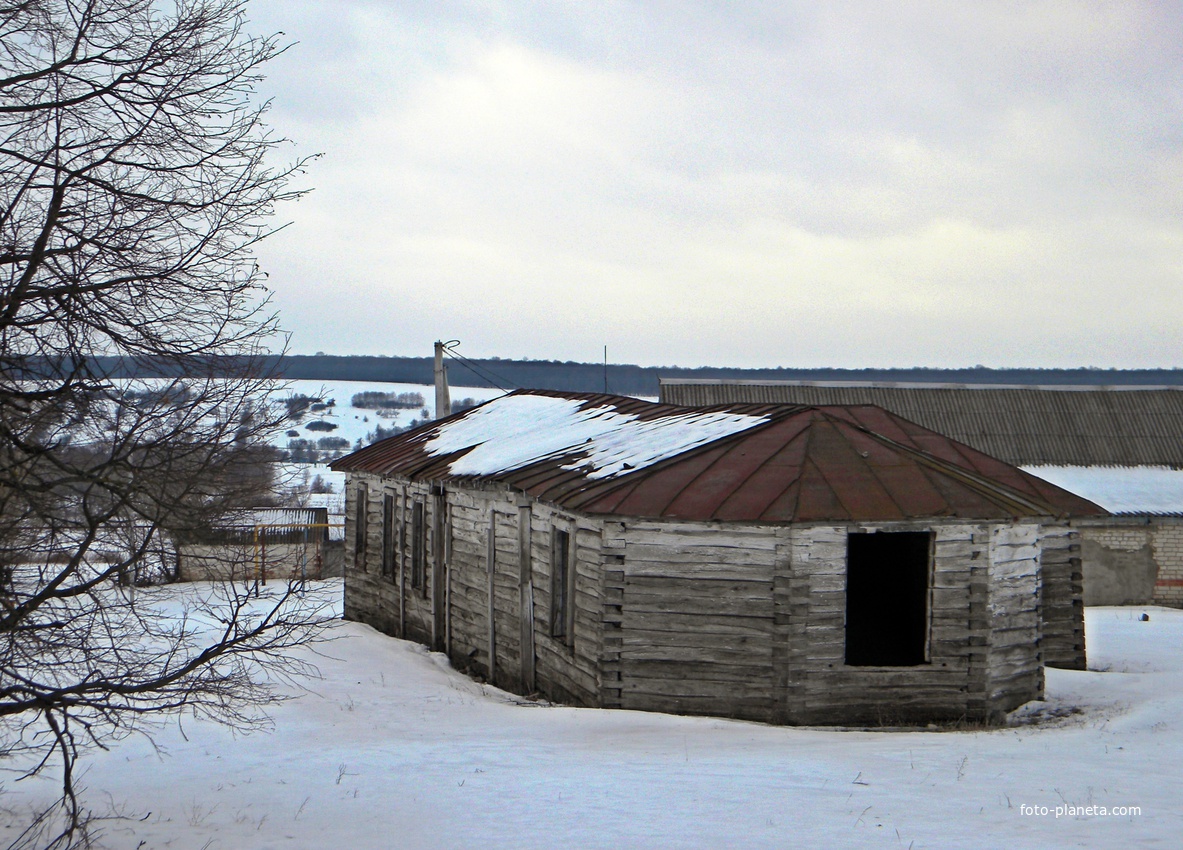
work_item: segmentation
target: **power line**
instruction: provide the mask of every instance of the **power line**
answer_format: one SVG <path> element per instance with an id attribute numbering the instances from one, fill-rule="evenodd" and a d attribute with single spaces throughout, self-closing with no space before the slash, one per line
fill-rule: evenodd
<path id="1" fill-rule="evenodd" d="M 453 349 L 445 348 L 444 353 L 451 358 L 457 361 L 479 377 L 506 393 L 512 392 L 497 381 L 503 381 L 516 389 L 521 389 L 520 385 L 505 377 L 479 366 Z"/>

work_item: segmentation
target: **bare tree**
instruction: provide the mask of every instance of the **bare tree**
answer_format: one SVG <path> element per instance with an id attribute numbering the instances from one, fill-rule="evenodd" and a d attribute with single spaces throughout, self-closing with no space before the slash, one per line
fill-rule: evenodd
<path id="1" fill-rule="evenodd" d="M 274 204 L 298 195 L 289 182 L 305 163 L 275 164 L 278 139 L 262 123 L 266 107 L 252 101 L 261 65 L 284 49 L 274 40 L 245 34 L 242 0 L 0 0 L 0 760 L 28 773 L 61 770 L 61 800 L 13 844 L 64 847 L 86 841 L 86 810 L 74 782 L 79 754 L 182 707 L 239 726 L 260 722 L 258 708 L 276 696 L 267 682 L 302 669 L 287 650 L 310 636 L 324 619 L 288 586 L 257 600 L 230 583 L 193 596 L 186 611 L 170 610 L 172 596 L 135 589 L 135 579 L 165 538 L 201 528 L 228 506 L 246 504 L 259 493 L 265 435 L 280 415 L 264 401 L 271 377 L 259 367 L 277 332 L 252 247 L 270 232 Z M 95 365 L 97 355 L 149 361 L 169 379 L 114 382 Z"/>

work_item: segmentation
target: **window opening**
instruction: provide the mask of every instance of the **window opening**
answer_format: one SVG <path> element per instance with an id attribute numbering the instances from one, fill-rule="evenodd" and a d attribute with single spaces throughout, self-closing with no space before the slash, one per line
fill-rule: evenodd
<path id="1" fill-rule="evenodd" d="M 384 494 L 383 501 L 382 550 L 381 570 L 384 576 L 390 577 L 394 575 L 394 497 L 390 494 Z"/>
<path id="2" fill-rule="evenodd" d="M 913 666 L 926 663 L 929 614 L 929 584 L 932 534 L 928 532 L 878 532 L 848 534 L 847 564 L 845 664 L 855 666 Z"/>
<path id="3" fill-rule="evenodd" d="M 365 571 L 366 565 L 368 491 L 366 485 L 360 485 L 357 491 L 357 498 L 355 522 L 355 556 L 356 566 L 360 571 Z"/>
<path id="4" fill-rule="evenodd" d="M 567 531 L 552 528 L 551 589 L 551 604 L 550 633 L 552 637 L 565 639 L 567 645 L 572 645 L 573 617 L 573 590 L 574 580 L 570 550 L 570 535 Z"/>
<path id="5" fill-rule="evenodd" d="M 426 556 L 426 543 L 424 505 L 422 501 L 414 501 L 412 509 L 411 549 L 411 584 L 413 588 L 425 589 L 424 575 Z"/>

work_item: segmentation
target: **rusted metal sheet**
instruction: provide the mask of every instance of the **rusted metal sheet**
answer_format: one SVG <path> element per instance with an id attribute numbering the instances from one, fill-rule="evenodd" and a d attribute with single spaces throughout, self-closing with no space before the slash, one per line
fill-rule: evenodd
<path id="1" fill-rule="evenodd" d="M 738 522 L 787 523 L 802 521 L 884 521 L 930 517 L 989 519 L 1028 516 L 1094 516 L 1106 513 L 1096 505 L 970 447 L 874 406 L 722 405 L 693 409 L 608 395 L 523 390 L 489 404 L 526 406 L 542 399 L 565 400 L 572 414 L 550 420 L 556 430 L 591 422 L 602 430 L 584 440 L 576 427 L 569 446 L 529 427 L 471 432 L 469 449 L 432 454 L 432 443 L 456 421 L 478 415 L 479 407 L 367 447 L 331 464 L 335 470 L 355 470 L 419 480 L 481 480 L 503 484 L 561 506 L 591 514 Z M 457 475 L 453 471 L 478 444 L 487 455 L 517 458 L 512 466 L 489 473 Z M 732 432 L 680 451 L 676 446 L 694 439 L 695 413 L 718 414 L 700 427 L 721 420 Z M 619 458 L 643 458 L 636 469 Z M 664 456 L 652 446 L 675 446 Z M 620 466 L 608 475 L 604 463 Z"/>

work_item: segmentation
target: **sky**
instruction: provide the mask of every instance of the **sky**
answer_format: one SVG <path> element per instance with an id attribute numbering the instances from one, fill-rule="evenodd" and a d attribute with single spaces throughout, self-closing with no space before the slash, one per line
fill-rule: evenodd
<path id="1" fill-rule="evenodd" d="M 259 95 L 273 99 L 268 123 L 294 142 L 286 154 L 323 153 L 301 180 L 313 192 L 278 212 L 290 225 L 258 248 L 295 353 L 427 356 L 435 339 L 458 339 L 466 356 L 597 361 L 651 365 L 770 367 L 1040 366 L 1169 367 L 1183 365 L 1183 5 L 1171 2 L 845 2 L 486 0 L 250 0 L 250 30 L 284 33 L 292 48 L 270 64 Z"/>

